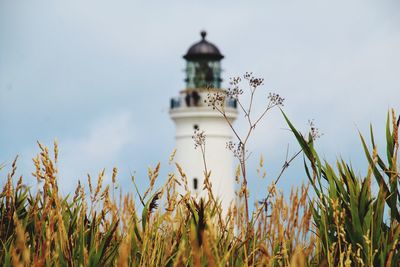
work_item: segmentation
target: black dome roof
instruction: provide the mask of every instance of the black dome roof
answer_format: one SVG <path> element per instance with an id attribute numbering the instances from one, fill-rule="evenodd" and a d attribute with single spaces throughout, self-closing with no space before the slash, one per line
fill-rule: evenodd
<path id="1" fill-rule="evenodd" d="M 207 34 L 204 30 L 201 33 L 202 40 L 192 45 L 189 49 L 187 53 L 182 57 L 188 60 L 196 60 L 200 59 L 211 60 L 220 60 L 224 57 L 220 52 L 218 48 L 213 44 L 204 39 L 205 38 Z"/>

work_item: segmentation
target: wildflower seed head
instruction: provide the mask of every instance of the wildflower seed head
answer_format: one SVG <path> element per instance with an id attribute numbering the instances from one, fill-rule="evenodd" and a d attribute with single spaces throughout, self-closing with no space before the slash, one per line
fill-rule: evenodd
<path id="1" fill-rule="evenodd" d="M 285 104 L 283 104 L 285 99 L 280 96 L 279 94 L 273 93 L 269 93 L 268 97 L 269 103 L 270 101 L 269 106 L 282 106 Z"/>
<path id="2" fill-rule="evenodd" d="M 235 86 L 237 86 L 241 81 L 241 77 L 237 76 L 238 77 L 234 77 L 230 78 L 230 85 Z"/>
<path id="3" fill-rule="evenodd" d="M 314 140 L 315 140 L 319 138 L 324 134 L 322 132 L 321 134 L 319 130 L 315 125 L 315 123 L 313 119 L 312 120 L 308 120 L 308 124 L 310 128 L 310 135 L 313 141 Z"/>
<path id="4" fill-rule="evenodd" d="M 242 143 L 241 142 L 237 143 L 237 144 L 231 141 L 230 141 L 226 143 L 226 148 L 232 151 L 233 154 L 236 158 L 241 159 L 244 155 L 244 147 Z"/>
<path id="5" fill-rule="evenodd" d="M 214 110 L 216 109 L 224 106 L 225 99 L 226 95 L 222 93 L 218 92 L 212 92 L 210 91 L 207 95 L 207 99 L 204 100 L 205 103 Z"/>
<path id="6" fill-rule="evenodd" d="M 258 78 L 254 77 L 252 72 L 246 72 L 243 76 L 244 79 L 247 80 L 251 88 L 252 87 L 254 89 L 264 84 L 264 79 L 262 78 Z"/>
<path id="7" fill-rule="evenodd" d="M 195 145 L 195 149 L 197 149 L 197 148 L 205 145 L 205 138 L 206 140 L 205 132 L 198 129 L 197 128 L 194 132 L 194 136 L 193 134 L 192 138 L 194 141 Z"/>
<path id="8" fill-rule="evenodd" d="M 252 76 L 252 72 L 246 72 L 243 76 L 244 79 L 249 80 Z"/>
<path id="9" fill-rule="evenodd" d="M 228 88 L 227 92 L 227 96 L 232 99 L 236 99 L 236 101 L 239 97 L 239 96 L 243 94 L 243 90 L 239 87 L 239 82 L 240 84 L 241 78 L 239 77 L 234 77 L 232 78 L 231 78 L 229 83 L 231 87 Z"/>

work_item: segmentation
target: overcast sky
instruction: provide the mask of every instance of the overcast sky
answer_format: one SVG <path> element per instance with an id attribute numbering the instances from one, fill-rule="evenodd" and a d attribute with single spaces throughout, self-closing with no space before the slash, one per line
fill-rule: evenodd
<path id="1" fill-rule="evenodd" d="M 306 129 L 307 121 L 313 119 L 323 135 L 318 142 L 318 151 L 330 161 L 342 156 L 363 173 L 363 163 L 357 129 L 367 133 L 369 122 L 374 124 L 377 137 L 382 137 L 387 110 L 393 107 L 400 113 L 400 1 L 305 1 L 99 1 L 70 0 L 66 1 L 12 1 L 0 0 L 0 163 L 9 164 L 0 174 L 4 178 L 15 155 L 20 155 L 19 172 L 28 180 L 33 180 L 29 174 L 34 169 L 30 159 L 38 152 L 36 139 L 50 146 L 56 137 L 60 142 L 60 181 L 62 192 L 70 192 L 78 179 L 85 180 L 86 172 L 95 176 L 103 167 L 110 174 L 114 165 L 119 168 L 121 183 L 131 190 L 130 175 L 135 173 L 142 186 L 147 182 L 147 167 L 162 161 L 162 180 L 172 168 L 167 164 L 169 155 L 174 147 L 174 126 L 168 115 L 169 98 L 177 95 L 184 87 L 184 61 L 182 56 L 192 44 L 200 39 L 199 32 L 204 29 L 208 32 L 207 39 L 219 47 L 225 58 L 222 62 L 226 87 L 228 78 L 251 70 L 256 76 L 266 78 L 259 100 L 272 91 L 286 98 L 284 110 L 299 129 Z M 268 183 L 276 176 L 285 158 L 287 145 L 293 154 L 298 148 L 280 113 L 276 110 L 269 115 L 257 129 L 250 145 L 251 156 L 249 162 L 253 177 L 260 155 L 264 155 L 268 175 L 264 182 L 255 177 L 249 182 L 254 197 L 261 198 Z M 282 179 L 280 186 L 285 190 L 306 180 L 300 157 Z M 243 128 L 245 120 L 239 119 L 236 125 Z"/>

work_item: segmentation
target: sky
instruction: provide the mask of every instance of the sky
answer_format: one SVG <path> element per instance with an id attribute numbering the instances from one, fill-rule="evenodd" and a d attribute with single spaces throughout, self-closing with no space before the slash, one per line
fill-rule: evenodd
<path id="1" fill-rule="evenodd" d="M 192 44 L 200 40 L 199 31 L 208 31 L 207 39 L 217 45 L 225 57 L 222 62 L 224 86 L 228 86 L 229 77 L 242 75 L 247 71 L 265 79 L 257 100 L 256 111 L 261 111 L 267 94 L 274 91 L 285 98 L 284 112 L 299 129 L 306 131 L 308 120 L 312 120 L 323 134 L 317 142 L 317 149 L 322 157 L 331 162 L 341 157 L 350 162 L 361 175 L 366 171 L 357 130 L 366 134 L 370 123 L 374 124 L 379 151 L 384 151 L 384 126 L 387 113 L 391 107 L 400 112 L 400 2 L 387 0 L 322 1 L 318 0 L 290 1 L 116 1 L 93 0 L 45 1 L 12 1 L 0 0 L 0 162 L 7 166 L 0 172 L 3 182 L 15 156 L 19 154 L 18 173 L 24 175 L 26 181 L 34 183 L 32 157 L 39 152 L 36 140 L 50 147 L 56 138 L 60 146 L 59 167 L 59 180 L 61 191 L 66 194 L 74 190 L 77 180 L 85 181 L 87 172 L 95 177 L 104 167 L 110 178 L 113 166 L 118 166 L 120 183 L 126 191 L 133 190 L 130 177 L 134 174 L 141 189 L 148 183 L 147 168 L 161 162 L 161 181 L 174 169 L 168 163 L 168 158 L 174 147 L 174 125 L 168 114 L 169 100 L 184 88 L 184 72 L 185 62 L 182 56 Z M 258 125 L 249 145 L 250 191 L 254 200 L 265 196 L 267 186 L 278 174 L 287 154 L 294 154 L 299 148 L 278 110 L 274 110 Z M 280 180 L 279 187 L 286 191 L 306 180 L 300 156 Z M 264 156 L 267 177 L 261 180 L 255 176 L 260 155 Z M 246 121 L 242 117 L 234 124 L 240 129 L 244 129 Z"/>

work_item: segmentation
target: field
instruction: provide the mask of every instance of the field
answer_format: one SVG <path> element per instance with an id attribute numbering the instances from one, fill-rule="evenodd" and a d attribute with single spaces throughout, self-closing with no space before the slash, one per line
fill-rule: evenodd
<path id="1" fill-rule="evenodd" d="M 12 164 L 0 196 L 0 261 L 3 266 L 222 266 L 400 266 L 400 233 L 398 151 L 398 121 L 393 112 L 388 114 L 386 129 L 387 147 L 385 157 L 379 155 L 375 145 L 372 128 L 370 134 L 370 149 L 361 133 L 360 138 L 369 163 L 367 177 L 358 177 L 349 165 L 339 159 L 334 166 L 321 160 L 314 148 L 311 134 L 305 139 L 287 119 L 288 124 L 298 141 L 306 158 L 305 171 L 309 179 L 309 184 L 293 190 L 288 204 L 272 183 L 267 200 L 259 203 L 248 218 L 246 208 L 246 187 L 238 193 L 240 202 L 225 214 L 220 210 L 218 201 L 211 193 L 212 185 L 206 182 L 203 187 L 209 194 L 207 200 L 194 200 L 188 195 L 178 195 L 175 189 L 178 183 L 184 185 L 187 178 L 177 163 L 177 176 L 171 174 L 161 188 L 153 188 L 159 172 L 159 165 L 149 171 L 150 187 L 144 192 L 137 191 L 140 197 L 139 203 L 134 203 L 134 193 L 119 195 L 112 189 L 117 179 L 117 168 L 113 169 L 111 187 L 102 185 L 104 171 L 95 179 L 88 177 L 89 187 L 87 191 L 79 183 L 73 195 L 62 197 L 58 191 L 57 174 L 58 147 L 56 142 L 52 151 L 39 143 L 40 154 L 33 160 L 37 170 L 34 174 L 42 188 L 34 193 L 24 183 L 22 177 L 14 177 L 17 166 L 17 160 Z M 377 194 L 373 194 L 371 188 L 372 179 L 380 186 Z M 318 198 L 310 199 L 307 195 L 311 189 Z"/>

